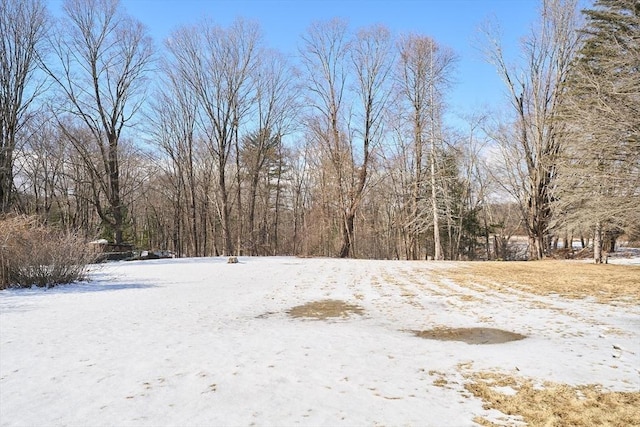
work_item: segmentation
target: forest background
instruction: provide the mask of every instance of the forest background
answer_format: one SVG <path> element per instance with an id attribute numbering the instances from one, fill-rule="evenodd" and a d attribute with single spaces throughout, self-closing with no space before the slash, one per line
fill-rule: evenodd
<path id="1" fill-rule="evenodd" d="M 475 46 L 502 79 L 506 103 L 451 117 L 448 101 L 455 85 L 459 54 L 426 33 L 393 33 L 383 23 L 355 28 L 338 17 L 311 23 L 299 38 L 294 56 L 269 47 L 259 22 L 238 18 L 226 26 L 207 18 L 174 28 L 165 40 L 152 40 L 146 27 L 115 0 L 65 0 L 55 12 L 42 0 L 6 0 L 0 6 L 0 66 L 2 141 L 0 152 L 0 209 L 3 215 L 34 215 L 47 227 L 81 235 L 86 241 L 101 237 L 115 243 L 130 242 L 139 248 L 170 250 L 179 256 L 244 255 L 289 255 L 400 259 L 542 259 L 579 241 L 582 247 L 591 247 L 597 263 L 623 234 L 627 240 L 638 240 L 640 213 L 640 4 L 634 0 L 601 0 L 585 5 L 572 0 L 541 0 L 538 17 L 520 41 L 518 56 L 506 56 L 498 21 L 480 22 Z"/>

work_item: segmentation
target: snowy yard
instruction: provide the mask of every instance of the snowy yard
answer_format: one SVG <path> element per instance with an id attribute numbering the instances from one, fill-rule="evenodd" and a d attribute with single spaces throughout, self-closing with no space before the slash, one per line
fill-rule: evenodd
<path id="1" fill-rule="evenodd" d="M 571 299 L 555 295 L 537 295 L 520 289 L 458 284 L 446 275 L 460 266 L 454 262 L 441 263 L 289 258 L 240 258 L 240 264 L 227 264 L 224 258 L 157 260 L 109 264 L 91 272 L 91 283 L 45 289 L 0 291 L 0 426 L 173 426 L 222 425 L 467 426 L 484 419 L 503 424 L 518 425 L 521 418 L 484 408 L 485 402 L 469 390 L 479 376 L 504 375 L 531 380 L 540 389 L 547 381 L 571 385 L 600 384 L 603 391 L 640 392 L 640 306 L 632 301 L 601 303 L 591 298 Z M 517 340 L 489 344 L 492 334 L 475 336 L 475 345 L 461 341 L 467 328 L 491 328 L 525 336 Z M 517 390 L 497 383 L 494 389 L 508 396 Z M 325 301 L 339 310 L 324 313 L 322 304 L 306 305 Z M 457 334 L 437 336 L 449 328 L 461 328 Z M 305 312 L 301 306 L 319 309 Z"/>

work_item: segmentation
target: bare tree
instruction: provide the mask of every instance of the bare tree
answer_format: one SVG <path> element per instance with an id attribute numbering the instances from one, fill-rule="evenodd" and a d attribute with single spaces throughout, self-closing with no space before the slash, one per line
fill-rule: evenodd
<path id="1" fill-rule="evenodd" d="M 253 75 L 255 96 L 255 130 L 244 137 L 241 154 L 249 176 L 249 193 L 247 221 L 251 253 L 257 256 L 258 232 L 255 224 L 256 204 L 258 185 L 263 172 L 270 166 L 276 166 L 279 160 L 282 144 L 282 138 L 291 131 L 292 119 L 296 114 L 297 102 L 297 91 L 294 85 L 295 72 L 281 54 L 275 51 L 266 51 L 262 54 L 260 63 Z M 267 187 L 269 179 L 267 175 Z"/>
<path id="2" fill-rule="evenodd" d="M 291 193 L 291 200 L 293 221 L 291 225 L 292 253 L 297 254 L 309 255 L 309 237 L 307 217 L 310 209 L 311 197 L 311 179 L 312 171 L 309 148 L 310 144 L 300 144 L 292 155 L 292 159 L 290 167 Z"/>
<path id="3" fill-rule="evenodd" d="M 238 19 L 227 30 L 206 22 L 194 27 L 181 29 L 175 32 L 168 41 L 167 46 L 180 77 L 187 83 L 199 102 L 198 126 L 207 143 L 210 154 L 216 161 L 219 216 L 222 224 L 224 253 L 228 256 L 234 252 L 231 225 L 231 199 L 227 171 L 233 148 L 237 145 L 239 128 L 242 120 L 246 119 L 248 111 L 251 106 L 250 98 L 252 94 L 250 77 L 256 68 L 261 35 L 258 26 Z"/>
<path id="4" fill-rule="evenodd" d="M 542 259 L 548 251 L 549 233 L 551 190 L 556 172 L 557 157 L 563 143 L 561 124 L 558 116 L 564 95 L 562 84 L 566 79 L 570 64 L 578 45 L 576 0 L 542 0 L 539 24 L 523 42 L 522 51 L 525 63 L 521 68 L 513 68 L 508 63 L 495 30 L 486 30 L 488 46 L 486 50 L 487 58 L 496 68 L 506 85 L 515 118 L 514 131 L 494 133 L 494 137 L 503 148 L 510 178 L 508 186 L 511 193 L 518 200 L 526 226 L 529 239 L 529 259 Z"/>
<path id="5" fill-rule="evenodd" d="M 158 145 L 162 153 L 167 156 L 167 161 L 162 163 L 167 173 L 167 179 L 172 178 L 171 186 L 175 191 L 175 214 L 179 217 L 173 222 L 177 223 L 186 222 L 190 238 L 180 238 L 179 226 L 173 225 L 177 228 L 174 246 L 179 255 L 200 256 L 204 255 L 202 242 L 200 236 L 206 234 L 206 230 L 200 227 L 201 222 L 198 213 L 198 193 L 199 177 L 197 171 L 200 151 L 199 137 L 196 131 L 196 123 L 198 111 L 198 100 L 186 81 L 176 72 L 171 60 L 164 60 L 161 64 L 162 75 L 160 78 L 163 83 L 159 88 L 152 103 L 148 121 L 150 125 L 149 132 L 154 143 Z M 190 241 L 190 248 L 185 248 L 186 241 Z M 188 212 L 184 213 L 185 205 Z M 187 218 L 182 217 L 186 214 Z"/>
<path id="6" fill-rule="evenodd" d="M 363 199 L 365 188 L 368 182 L 373 154 L 379 147 L 383 135 L 383 118 L 391 97 L 391 88 L 390 84 L 392 73 L 393 55 L 391 34 L 387 28 L 382 26 L 373 26 L 358 31 L 352 45 L 351 54 L 352 64 L 356 79 L 355 90 L 359 102 L 355 110 L 359 112 L 355 121 L 354 138 L 362 144 L 358 148 L 352 147 L 352 159 L 360 157 L 359 165 L 354 169 L 354 175 L 351 179 L 348 202 L 344 215 L 343 241 L 339 256 L 344 257 L 349 255 L 354 239 L 354 219 Z"/>
<path id="7" fill-rule="evenodd" d="M 60 182 L 65 174 L 66 152 L 65 139 L 55 124 L 41 114 L 25 126 L 24 145 L 19 158 L 21 168 L 17 171 L 21 185 L 18 190 L 24 197 L 19 202 L 22 211 L 38 215 L 46 224 L 52 211 L 59 207 L 61 193 Z M 61 211 L 56 216 L 61 217 Z"/>
<path id="8" fill-rule="evenodd" d="M 331 169 L 331 174 L 324 177 L 331 180 L 332 191 L 340 220 L 339 225 L 341 240 L 338 256 L 343 257 L 353 256 L 354 236 L 354 220 L 361 204 L 368 180 L 372 159 L 372 154 L 378 145 L 382 136 L 382 119 L 390 94 L 389 84 L 392 59 L 392 43 L 390 33 L 386 28 L 378 26 L 360 30 L 352 39 L 345 21 L 334 20 L 327 22 L 313 24 L 304 38 L 304 47 L 301 52 L 302 60 L 307 72 L 307 91 L 309 102 L 313 109 L 308 123 Z M 352 88 L 353 99 L 348 97 Z"/>
<path id="9" fill-rule="evenodd" d="M 310 136 L 318 145 L 323 155 L 326 155 L 332 172 L 331 178 L 335 179 L 334 199 L 339 208 L 345 205 L 344 198 L 346 196 L 345 179 L 348 155 L 348 146 L 345 125 L 346 95 L 348 72 L 346 60 L 348 52 L 348 26 L 346 22 L 335 19 L 324 23 L 314 23 L 303 37 L 303 47 L 300 53 L 305 71 L 307 100 L 312 109 L 307 120 Z M 328 177 L 323 164 L 321 183 L 325 183 Z M 323 199 L 327 196 L 326 191 L 322 191 Z M 323 203 L 323 210 L 328 207 L 328 203 Z M 324 161 L 324 158 L 319 158 L 315 161 Z"/>
<path id="10" fill-rule="evenodd" d="M 409 139 L 405 137 L 404 124 L 397 118 L 403 115 L 397 110 L 390 112 L 387 122 L 392 130 L 389 135 L 390 141 L 387 148 L 382 153 L 383 161 L 386 177 L 388 207 L 386 211 L 389 227 L 398 230 L 394 241 L 388 244 L 393 248 L 389 250 L 394 254 L 394 258 L 417 259 L 417 239 L 417 228 L 413 226 L 414 212 L 416 208 L 414 196 L 415 188 L 413 181 L 415 165 L 412 154 L 412 148 Z"/>
<path id="11" fill-rule="evenodd" d="M 102 220 L 113 232 L 113 238 L 117 244 L 122 242 L 126 219 L 126 214 L 121 192 L 119 144 L 123 129 L 129 125 L 142 104 L 147 72 L 151 65 L 153 49 L 144 25 L 119 11 L 119 0 L 66 0 L 63 7 L 67 17 L 60 23 L 51 43 L 52 51 L 58 61 L 55 67 L 46 67 L 61 92 L 64 102 L 55 111 L 58 122 L 76 149 L 80 154 L 97 185 L 93 202 Z M 97 147 L 101 164 L 97 166 L 91 153 L 91 147 Z M 77 125 L 88 131 L 83 138 L 78 138 Z M 106 207 L 101 198 L 106 197 Z"/>
<path id="12" fill-rule="evenodd" d="M 404 120 L 411 128 L 410 139 L 413 143 L 412 156 L 413 160 L 412 195 L 411 193 L 412 212 L 409 220 L 413 231 L 410 238 L 411 258 L 418 258 L 418 232 L 424 227 L 425 219 L 422 214 L 421 202 L 425 197 L 425 163 L 428 159 L 429 207 L 431 219 L 425 222 L 433 227 L 434 259 L 443 259 L 442 245 L 440 240 L 439 207 L 438 201 L 441 194 L 438 181 L 438 151 L 442 144 L 443 90 L 449 85 L 453 66 L 457 58 L 450 49 L 438 46 L 434 40 L 428 37 L 410 34 L 399 40 L 400 60 L 397 79 L 399 83 Z M 429 148 L 428 157 L 424 153 L 427 142 Z"/>
<path id="13" fill-rule="evenodd" d="M 30 111 L 37 96 L 41 94 L 44 87 L 43 81 L 37 77 L 37 60 L 39 55 L 43 55 L 43 42 L 47 34 L 49 18 L 43 0 L 3 0 L 0 5 L 0 141 L 0 214 L 9 211 L 13 201 L 14 155 L 18 135 L 28 120 Z"/>

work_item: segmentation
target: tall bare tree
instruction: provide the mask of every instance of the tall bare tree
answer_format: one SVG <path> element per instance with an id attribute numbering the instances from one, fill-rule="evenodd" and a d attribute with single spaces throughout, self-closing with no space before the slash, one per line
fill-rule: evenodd
<path id="1" fill-rule="evenodd" d="M 321 182 L 325 183 L 328 177 L 324 172 L 330 172 L 335 185 L 331 196 L 339 208 L 345 205 L 344 200 L 347 191 L 344 187 L 348 156 L 348 146 L 345 123 L 346 109 L 346 95 L 348 76 L 347 58 L 348 52 L 348 24 L 344 21 L 336 19 L 326 22 L 317 22 L 311 25 L 303 37 L 303 46 L 300 53 L 307 80 L 306 87 L 306 97 L 312 109 L 307 120 L 310 135 L 317 144 L 324 157 L 315 160 L 331 166 L 331 170 L 323 171 Z M 323 203 L 323 211 L 330 205 Z M 323 197 L 327 196 L 326 191 L 322 191 Z"/>
<path id="2" fill-rule="evenodd" d="M 148 121 L 153 142 L 158 145 L 162 153 L 168 157 L 167 162 L 163 162 L 169 176 L 173 178 L 171 187 L 176 191 L 175 213 L 178 217 L 176 223 L 187 222 L 189 238 L 179 236 L 179 226 L 176 232 L 176 241 L 180 240 L 175 249 L 181 254 L 196 256 L 204 256 L 204 247 L 200 237 L 207 234 L 198 212 L 198 195 L 199 177 L 197 172 L 200 150 L 199 136 L 196 127 L 198 108 L 198 101 L 195 94 L 176 71 L 170 60 L 162 60 L 161 65 L 162 74 L 160 78 L 163 83 L 158 89 L 151 104 L 151 113 Z M 189 247 L 185 247 L 189 241 Z M 187 218 L 182 217 L 185 213 Z"/>
<path id="3" fill-rule="evenodd" d="M 255 96 L 254 110 L 255 122 L 255 129 L 243 138 L 242 151 L 241 155 L 249 176 L 249 185 L 247 223 L 251 253 L 257 255 L 258 232 L 255 225 L 256 204 L 258 185 L 263 172 L 270 166 L 275 166 L 281 151 L 282 139 L 292 129 L 292 120 L 295 116 L 298 105 L 297 91 L 294 85 L 295 72 L 282 54 L 276 51 L 266 51 L 262 54 L 260 63 L 255 71 L 253 76 Z"/>
<path id="4" fill-rule="evenodd" d="M 93 202 L 103 222 L 113 233 L 113 238 L 117 244 L 123 242 L 126 219 L 126 208 L 122 201 L 119 145 L 124 127 L 131 124 L 143 101 L 147 74 L 152 64 L 153 46 L 144 26 L 121 11 L 119 0 L 66 0 L 63 6 L 65 17 L 60 23 L 51 41 L 51 48 L 58 64 L 46 68 L 60 90 L 62 103 L 54 109 L 59 123 L 74 146 L 84 160 L 93 180 L 98 184 Z M 86 137 L 80 138 L 74 130 L 79 126 L 87 129 Z M 97 147 L 99 165 L 91 154 L 92 147 Z"/>
<path id="5" fill-rule="evenodd" d="M 410 235 L 410 257 L 415 259 L 418 255 L 418 235 L 426 222 L 433 227 L 434 259 L 439 260 L 444 258 L 440 237 L 439 214 L 439 201 L 440 196 L 438 172 L 438 151 L 442 144 L 443 91 L 448 87 L 456 57 L 450 49 L 440 46 L 431 38 L 410 33 L 399 41 L 400 60 L 397 71 L 404 121 L 410 126 L 410 139 L 413 145 L 412 152 L 413 163 L 412 192 L 411 196 L 412 210 L 409 221 L 412 231 Z M 420 201 L 429 198 L 430 221 L 424 217 Z M 427 188 L 430 190 L 428 196 L 424 193 Z M 425 153 L 426 146 L 430 150 Z M 426 164 L 428 160 L 428 170 Z"/>
<path id="6" fill-rule="evenodd" d="M 352 138 L 359 142 L 356 148 L 352 142 L 352 161 L 360 157 L 357 167 L 353 170 L 344 217 L 343 240 L 340 252 L 341 257 L 349 256 L 354 239 L 354 219 L 362 203 L 365 191 L 365 187 L 368 183 L 374 153 L 380 146 L 381 140 L 384 136 L 383 128 L 385 113 L 391 98 L 391 83 L 393 59 L 393 47 L 391 34 L 386 27 L 378 25 L 362 29 L 358 31 L 352 43 L 351 58 L 356 81 L 355 87 L 358 103 L 355 109 L 356 113 L 355 123 L 353 127 Z"/>
<path id="7" fill-rule="evenodd" d="M 331 174 L 324 177 L 331 179 L 332 192 L 338 211 L 341 242 L 338 256 L 343 257 L 353 256 L 354 236 L 354 220 L 361 204 L 368 180 L 374 152 L 382 136 L 382 126 L 383 114 L 390 96 L 389 84 L 392 64 L 392 41 L 389 31 L 381 26 L 363 29 L 352 36 L 345 21 L 333 20 L 327 22 L 317 23 L 310 27 L 304 38 L 304 46 L 301 52 L 302 60 L 307 72 L 307 91 L 309 102 L 313 109 L 309 122 L 317 141 L 331 168 Z"/>
<path id="8" fill-rule="evenodd" d="M 44 1 L 40 0 L 3 0 L 0 4 L 0 143 L 0 213 L 5 213 L 10 209 L 13 201 L 14 155 L 18 135 L 27 121 L 35 99 L 43 90 L 43 81 L 37 77 L 37 64 L 38 56 L 43 54 L 43 43 L 47 33 L 49 20 Z"/>
<path id="9" fill-rule="evenodd" d="M 528 233 L 530 259 L 541 259 L 546 255 L 549 245 L 549 225 L 551 218 L 551 193 L 558 157 L 563 141 L 559 112 L 565 93 L 562 86 L 567 77 L 570 65 L 578 46 L 578 27 L 577 0 L 542 0 L 538 25 L 534 27 L 530 35 L 524 39 L 521 49 L 525 63 L 519 68 L 511 67 L 505 55 L 496 30 L 486 30 L 488 46 L 486 50 L 487 58 L 496 68 L 506 85 L 514 116 L 513 131 L 493 134 L 506 155 L 505 161 L 512 165 L 508 169 L 511 185 L 506 186 L 518 201 Z"/>
<path id="10" fill-rule="evenodd" d="M 205 22 L 197 26 L 179 29 L 169 39 L 167 46 L 180 77 L 187 83 L 199 102 L 199 114 L 197 122 L 212 157 L 216 160 L 217 174 L 217 196 L 219 215 L 222 225 L 224 253 L 230 256 L 234 251 L 231 223 L 231 208 L 230 183 L 228 179 L 228 168 L 233 149 L 237 146 L 239 129 L 242 121 L 246 119 L 251 105 L 252 90 L 250 78 L 256 69 L 261 37 L 258 25 L 238 19 L 227 29 Z"/>

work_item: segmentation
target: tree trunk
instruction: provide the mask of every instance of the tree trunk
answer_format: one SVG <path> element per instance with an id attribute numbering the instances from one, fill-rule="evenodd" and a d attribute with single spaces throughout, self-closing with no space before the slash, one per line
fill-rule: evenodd
<path id="1" fill-rule="evenodd" d="M 603 244 L 602 239 L 602 225 L 600 221 L 597 221 L 594 230 L 593 246 L 594 250 L 594 261 L 597 265 L 602 263 L 602 248 Z"/>
<path id="2" fill-rule="evenodd" d="M 233 255 L 233 246 L 230 225 L 230 209 L 226 184 L 226 178 L 224 170 L 224 166 L 226 162 L 220 162 L 219 179 L 220 192 L 221 196 L 222 219 L 222 227 L 224 246 L 223 255 L 228 256 Z"/>
<path id="3" fill-rule="evenodd" d="M 541 260 L 544 256 L 544 237 L 545 239 L 544 228 L 542 222 L 540 205 L 542 196 L 535 189 L 530 197 L 529 197 L 527 217 L 527 225 L 529 244 L 529 260 Z"/>
<path id="4" fill-rule="evenodd" d="M 488 261 L 492 260 L 491 252 L 490 241 L 489 229 L 487 221 L 486 208 L 483 216 L 484 228 L 485 247 L 487 259 Z"/>
<path id="5" fill-rule="evenodd" d="M 277 255 L 279 252 L 279 230 L 280 208 L 281 190 L 282 192 L 281 185 L 282 172 L 283 167 L 282 162 L 282 153 L 279 153 L 278 175 L 277 179 L 276 190 L 274 223 L 273 240 L 274 244 L 273 251 L 272 255 Z"/>
<path id="6" fill-rule="evenodd" d="M 431 184 L 431 192 L 434 234 L 434 260 L 441 260 L 444 258 L 440 235 L 438 205 L 438 201 L 436 173 L 436 157 L 437 153 L 436 146 L 436 115 L 435 98 L 434 94 L 435 86 L 435 82 L 429 81 L 429 88 L 430 105 L 431 135 L 430 172 Z M 433 70 L 434 64 L 434 49 L 431 45 L 430 58 L 430 73 L 432 77 L 435 75 Z"/>
<path id="7" fill-rule="evenodd" d="M 112 223 L 115 243 L 119 244 L 123 243 L 124 225 L 124 210 L 121 202 L 120 189 L 120 180 L 118 154 L 118 144 L 114 137 L 109 141 L 108 162 L 109 171 L 108 169 L 110 190 L 109 205 L 112 212 L 113 223 Z"/>
<path id="8" fill-rule="evenodd" d="M 348 212 L 345 217 L 342 229 L 342 245 L 339 254 L 339 258 L 345 258 L 349 256 L 351 249 L 352 245 L 352 241 L 354 229 L 354 222 L 355 214 L 352 212 Z"/>
<path id="9" fill-rule="evenodd" d="M 177 202 L 174 206 L 173 230 L 172 234 L 173 248 L 179 257 L 181 257 L 183 252 L 182 251 L 181 224 L 181 216 L 180 198 L 181 200 L 180 193 L 178 193 L 177 198 Z"/>
<path id="10" fill-rule="evenodd" d="M 238 126 L 234 125 L 233 131 L 236 155 L 236 180 L 237 190 L 236 194 L 237 198 L 237 213 L 236 217 L 237 225 L 237 242 L 236 255 L 239 256 L 243 255 L 242 250 L 243 228 L 243 220 L 242 215 L 243 211 L 242 204 L 242 193 L 240 161 L 239 141 L 238 134 Z M 234 123 L 235 125 L 238 121 L 237 115 L 234 119 Z"/>
<path id="11" fill-rule="evenodd" d="M 440 236 L 439 220 L 437 200 L 436 181 L 435 158 L 435 149 L 432 141 L 431 166 L 431 191 L 433 214 L 434 240 L 434 260 L 442 260 L 443 258 L 442 248 Z"/>
<path id="12" fill-rule="evenodd" d="M 201 251 L 199 242 L 197 220 L 198 215 L 197 212 L 196 186 L 194 173 L 193 154 L 193 148 L 191 139 L 189 139 L 189 154 L 188 152 L 189 160 L 188 166 L 189 168 L 189 176 L 190 206 L 191 222 L 192 220 L 191 228 L 193 243 L 194 256 L 199 256 L 204 255 L 204 251 Z M 206 229 L 202 231 L 206 233 Z"/>
<path id="13" fill-rule="evenodd" d="M 603 244 L 603 250 L 608 253 L 612 253 L 615 252 L 615 248 L 617 240 L 619 236 L 618 232 L 614 230 L 615 231 L 611 231 L 604 233 Z"/>
<path id="14" fill-rule="evenodd" d="M 8 141 L 2 141 L 3 145 L 0 149 L 0 214 L 9 212 L 12 204 L 13 182 L 13 155 L 11 146 L 12 142 Z"/>
<path id="15" fill-rule="evenodd" d="M 422 130 L 419 124 L 420 122 L 419 115 L 416 111 L 414 121 L 414 128 L 415 172 L 412 191 L 412 204 L 411 221 L 416 221 L 419 215 L 419 201 L 421 196 L 420 191 L 420 186 L 422 179 L 422 136 Z M 417 227 L 414 223 L 409 231 L 410 235 L 409 242 L 408 258 L 412 260 L 417 260 L 419 256 L 418 233 Z"/>
<path id="16" fill-rule="evenodd" d="M 248 231 L 250 239 L 251 249 L 251 255 L 254 256 L 258 255 L 257 250 L 256 238 L 255 221 L 255 209 L 257 194 L 257 188 L 259 180 L 259 169 L 256 167 L 253 172 L 253 176 L 251 178 L 250 186 L 248 221 Z"/>

